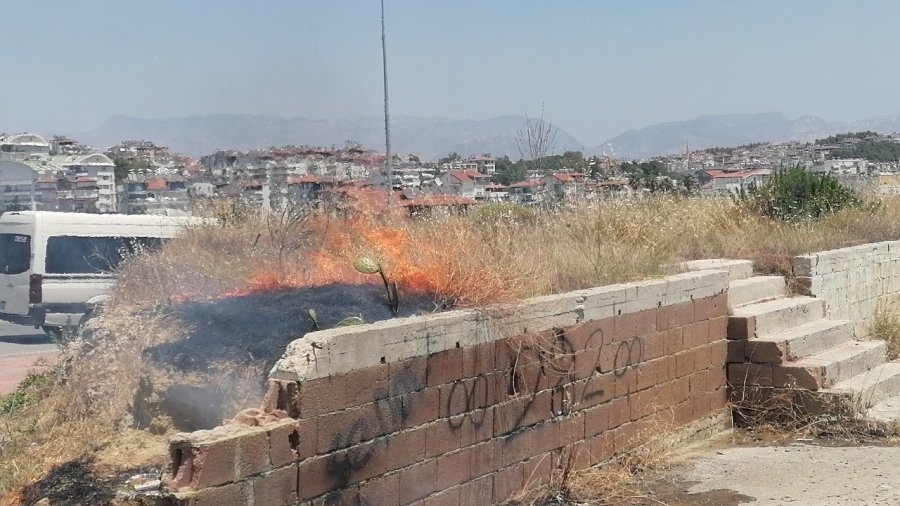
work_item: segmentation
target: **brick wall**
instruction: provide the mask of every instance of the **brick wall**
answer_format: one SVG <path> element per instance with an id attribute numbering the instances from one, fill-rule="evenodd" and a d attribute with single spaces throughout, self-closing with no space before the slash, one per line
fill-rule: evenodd
<path id="1" fill-rule="evenodd" d="M 526 487 L 545 483 L 566 464 L 578 469 L 602 462 L 663 430 L 706 419 L 725 408 L 726 304 L 727 275 L 720 271 L 701 271 L 653 281 L 613 286 L 530 300 L 511 308 L 492 310 L 490 314 L 462 311 L 313 333 L 293 343 L 272 372 L 264 411 L 271 417 L 286 417 L 256 426 L 231 425 L 173 438 L 167 484 L 185 504 L 435 504 L 476 505 L 501 502 Z"/>
<path id="2" fill-rule="evenodd" d="M 793 259 L 793 271 L 797 288 L 802 293 L 824 299 L 826 304 L 826 314 L 829 318 L 851 320 L 855 323 L 857 336 L 865 334 L 867 325 L 881 305 L 896 302 L 900 293 L 900 241 L 886 241 L 798 256 Z"/>

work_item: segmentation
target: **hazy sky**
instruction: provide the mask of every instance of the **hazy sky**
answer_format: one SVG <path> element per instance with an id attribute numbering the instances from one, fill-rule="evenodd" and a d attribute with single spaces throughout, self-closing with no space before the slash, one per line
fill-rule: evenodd
<path id="1" fill-rule="evenodd" d="M 510 114 L 538 114 L 543 101 L 546 117 L 589 146 L 629 129 L 708 114 L 780 111 L 791 117 L 814 114 L 835 122 L 900 113 L 900 1 L 722 1 L 612 1 L 386 0 L 391 114 L 481 119 Z M 319 118 L 382 114 L 382 86 L 379 4 L 377 0 L 293 1 L 39 1 L 0 0 L 5 57 L 0 80 L 0 130 L 74 133 L 94 128 L 112 113 L 157 118 L 218 113 L 251 113 Z"/>

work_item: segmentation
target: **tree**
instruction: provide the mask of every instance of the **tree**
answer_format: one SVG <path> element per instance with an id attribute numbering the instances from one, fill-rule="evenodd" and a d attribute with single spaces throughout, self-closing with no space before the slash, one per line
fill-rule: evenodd
<path id="1" fill-rule="evenodd" d="M 557 129 L 553 127 L 552 122 L 544 122 L 544 108 L 542 103 L 540 118 L 536 120 L 529 118 L 526 112 L 525 116 L 526 122 L 525 128 L 518 132 L 516 138 L 516 143 L 522 158 L 532 162 L 532 168 L 539 173 L 545 173 L 545 168 L 544 163 L 548 152 L 552 149 L 554 143 L 557 135 Z"/>

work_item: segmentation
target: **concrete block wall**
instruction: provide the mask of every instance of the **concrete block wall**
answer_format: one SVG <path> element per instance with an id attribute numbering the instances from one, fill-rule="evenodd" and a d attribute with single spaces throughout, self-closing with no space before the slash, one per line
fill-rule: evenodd
<path id="1" fill-rule="evenodd" d="M 824 299 L 826 304 L 826 316 L 833 319 L 853 320 L 857 336 L 865 334 L 868 325 L 880 306 L 896 302 L 900 293 L 900 241 L 886 241 L 826 251 L 795 257 L 793 261 L 793 272 L 797 289 L 804 294 Z"/>
<path id="2" fill-rule="evenodd" d="M 579 469 L 604 461 L 646 440 L 649 435 L 706 420 L 725 409 L 726 308 L 727 272 L 699 271 L 651 281 L 611 286 L 528 300 L 517 306 L 484 312 L 461 311 L 316 332 L 294 342 L 271 373 L 264 412 L 287 417 L 250 428 L 229 426 L 177 436 L 171 443 L 172 459 L 165 480 L 181 504 L 227 503 L 232 504 L 437 504 L 474 505 L 499 503 L 526 488 L 544 483 L 566 466 Z"/>

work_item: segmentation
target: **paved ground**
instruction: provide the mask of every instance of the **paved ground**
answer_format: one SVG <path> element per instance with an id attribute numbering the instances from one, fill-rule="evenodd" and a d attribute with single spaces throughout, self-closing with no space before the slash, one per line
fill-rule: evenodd
<path id="1" fill-rule="evenodd" d="M 42 330 L 27 326 L 22 326 L 0 321 L 0 395 L 13 391 L 18 383 L 26 374 L 30 370 L 35 369 L 35 362 L 42 359 L 52 363 L 58 355 L 58 348 Z"/>
<path id="2" fill-rule="evenodd" d="M 723 505 L 752 504 L 756 506 L 792 505 L 799 506 L 884 505 L 900 503 L 900 446 L 847 446 L 823 445 L 808 441 L 796 441 L 777 446 L 731 446 L 727 438 L 694 447 L 670 474 L 679 490 L 667 497 L 660 497 L 665 504 L 692 504 Z"/>

